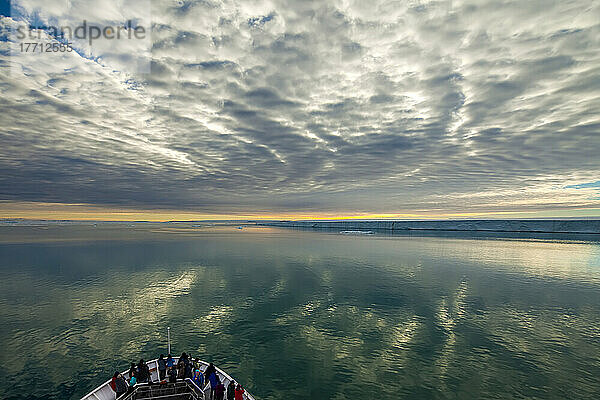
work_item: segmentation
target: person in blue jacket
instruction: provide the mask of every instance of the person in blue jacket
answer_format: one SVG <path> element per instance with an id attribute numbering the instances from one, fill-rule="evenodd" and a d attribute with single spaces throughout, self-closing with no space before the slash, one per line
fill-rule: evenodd
<path id="1" fill-rule="evenodd" d="M 219 382 L 216 372 L 212 372 L 209 377 L 209 380 L 211 388 L 211 392 L 210 398 L 213 399 L 215 394 L 216 388 Z"/>
<path id="2" fill-rule="evenodd" d="M 204 377 L 202 373 L 201 373 L 199 369 L 196 369 L 194 373 L 193 382 L 202 390 L 204 386 Z"/>
<path id="3" fill-rule="evenodd" d="M 167 368 L 173 367 L 175 363 L 174 364 L 174 360 L 171 355 L 172 354 L 168 354 L 167 358 L 166 363 Z"/>

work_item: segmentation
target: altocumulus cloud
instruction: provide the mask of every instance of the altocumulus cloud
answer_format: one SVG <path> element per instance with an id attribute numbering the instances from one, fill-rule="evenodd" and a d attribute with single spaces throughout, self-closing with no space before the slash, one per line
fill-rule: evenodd
<path id="1" fill-rule="evenodd" d="M 24 67 L 16 54 L 11 57 L 9 28 L 17 23 L 9 16 L 0 17 L 0 86 L 0 200 L 76 203 L 221 212 L 254 211 L 314 211 L 391 212 L 521 211 L 600 207 L 595 188 L 575 185 L 597 181 L 600 171 L 600 3 L 587 1 L 350 1 L 221 1 L 154 1 L 152 7 L 150 73 L 137 73 L 120 69 L 126 54 L 89 57 L 84 48 L 64 56 L 58 69 L 42 59 Z M 108 1 L 94 12 L 113 12 Z"/>

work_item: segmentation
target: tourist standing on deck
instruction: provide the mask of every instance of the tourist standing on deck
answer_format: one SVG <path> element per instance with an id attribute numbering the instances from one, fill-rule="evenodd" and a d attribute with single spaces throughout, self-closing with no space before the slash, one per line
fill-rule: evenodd
<path id="1" fill-rule="evenodd" d="M 227 400 L 236 400 L 234 399 L 235 393 L 235 383 L 232 379 L 229 384 L 227 388 L 227 396 L 226 394 Z"/>
<path id="2" fill-rule="evenodd" d="M 225 387 L 221 380 L 217 378 L 217 384 L 215 390 L 215 394 L 216 400 L 224 400 Z"/>
<path id="3" fill-rule="evenodd" d="M 137 383 L 137 380 L 135 376 L 131 376 L 129 383 L 130 389 L 134 387 Z"/>
<path id="4" fill-rule="evenodd" d="M 181 358 L 180 358 L 177 365 L 177 378 L 180 379 L 185 379 L 185 363 L 183 359 Z"/>
<path id="5" fill-rule="evenodd" d="M 134 362 L 132 362 L 129 371 L 129 377 L 134 376 L 137 374 L 136 365 Z"/>
<path id="6" fill-rule="evenodd" d="M 235 390 L 235 395 L 234 399 L 237 400 L 243 400 L 243 398 L 244 390 L 240 384 L 238 384 Z"/>
<path id="7" fill-rule="evenodd" d="M 121 374 L 118 374 L 118 375 L 115 381 L 116 393 L 116 397 L 117 399 L 128 391 L 128 385 L 127 383 Z"/>
<path id="8" fill-rule="evenodd" d="M 179 361 L 181 362 L 182 361 L 185 363 L 189 362 L 188 361 L 187 353 L 183 352 L 180 357 Z"/>
<path id="9" fill-rule="evenodd" d="M 207 368 L 204 372 L 205 377 L 207 382 L 210 376 L 213 372 L 216 373 L 216 369 L 212 362 L 211 362 Z"/>
<path id="10" fill-rule="evenodd" d="M 169 368 L 174 366 L 175 365 L 174 360 L 171 355 L 172 354 L 168 354 L 166 362 L 166 366 Z"/>
<path id="11" fill-rule="evenodd" d="M 116 392 L 116 380 L 119 374 L 119 372 L 115 372 L 110 383 L 110 386 L 113 391 Z"/>
<path id="12" fill-rule="evenodd" d="M 174 366 L 168 368 L 169 383 L 176 383 L 177 379 L 177 373 Z"/>
<path id="13" fill-rule="evenodd" d="M 190 360 L 186 360 L 185 364 L 184 375 L 185 373 L 184 378 L 187 378 L 192 379 L 193 377 L 193 366 Z"/>
<path id="14" fill-rule="evenodd" d="M 150 373 L 149 369 L 147 365 L 143 359 L 140 359 L 137 369 L 137 379 L 138 383 L 145 383 L 149 382 L 150 378 Z"/>
<path id="15" fill-rule="evenodd" d="M 164 380 L 166 375 L 166 367 L 167 367 L 165 359 L 163 354 L 161 354 L 158 360 L 158 364 L 159 380 L 160 381 Z"/>
<path id="16" fill-rule="evenodd" d="M 216 389 L 218 382 L 219 379 L 218 378 L 216 372 L 213 371 L 210 375 L 209 378 L 210 385 L 211 387 L 210 398 L 213 399 L 214 399 Z"/>
<path id="17" fill-rule="evenodd" d="M 204 387 L 204 377 L 202 373 L 201 373 L 199 369 L 196 369 L 194 374 L 193 381 L 200 390 L 202 390 Z"/>
<path id="18" fill-rule="evenodd" d="M 135 374 L 137 381 L 142 382 L 144 382 L 144 376 L 145 370 L 143 367 L 143 361 L 141 358 L 136 367 Z"/>

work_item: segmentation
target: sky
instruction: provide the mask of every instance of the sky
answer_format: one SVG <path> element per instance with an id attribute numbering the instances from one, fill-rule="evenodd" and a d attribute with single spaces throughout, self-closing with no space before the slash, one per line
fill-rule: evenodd
<path id="1" fill-rule="evenodd" d="M 0 218 L 98 219 L 323 218 L 433 218 L 600 217 L 600 2 L 587 0 L 359 1 L 150 1 L 143 2 L 95 1 L 86 8 L 84 0 L 17 0 L 0 6 Z M 74 41 L 72 52 L 31 54 L 20 52 L 15 30 L 22 24 L 76 23 L 83 20 L 115 26 L 131 19 L 149 33 L 142 41 Z M 57 43 L 57 38 L 44 31 L 38 42 Z"/>

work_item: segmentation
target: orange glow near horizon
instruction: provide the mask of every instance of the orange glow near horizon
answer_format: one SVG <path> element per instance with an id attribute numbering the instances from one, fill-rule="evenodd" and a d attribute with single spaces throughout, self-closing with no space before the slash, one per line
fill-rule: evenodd
<path id="1" fill-rule="evenodd" d="M 380 214 L 376 213 L 339 212 L 295 213 L 251 213 L 229 214 L 203 213 L 188 211 L 159 209 L 155 210 L 144 210 L 108 207 L 83 204 L 16 202 L 0 201 L 0 219 L 62 220 L 101 221 L 150 221 L 154 222 L 175 221 L 212 220 L 333 220 L 356 219 L 424 219 L 483 218 L 534 218 L 573 217 L 596 217 L 600 215 L 599 209 L 582 209 L 524 212 L 505 211 L 483 212 L 451 212 L 447 213 L 439 212 L 408 212 Z"/>

